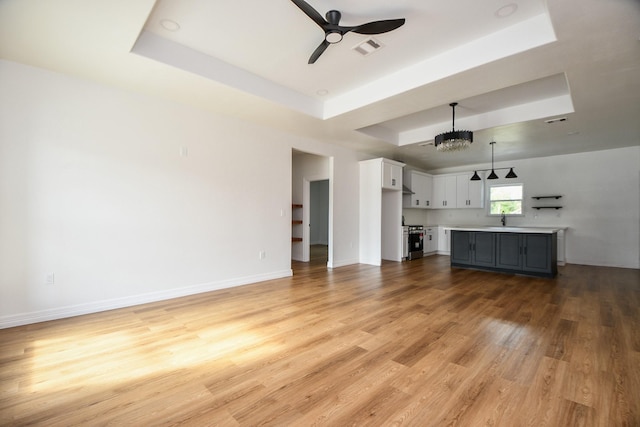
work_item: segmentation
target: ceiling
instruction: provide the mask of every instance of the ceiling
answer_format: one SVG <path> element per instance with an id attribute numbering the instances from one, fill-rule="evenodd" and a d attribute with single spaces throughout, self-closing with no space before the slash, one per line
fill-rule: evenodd
<path id="1" fill-rule="evenodd" d="M 112 0 L 43 2 L 36 0 L 0 0 L 0 58 L 6 59 L 168 99 L 259 123 L 299 135 L 402 161 L 424 170 L 487 163 L 491 152 L 489 142 L 496 140 L 495 161 L 511 160 L 640 145 L 640 3 L 636 0 L 497 0 L 444 2 L 409 0 L 391 2 L 380 0 L 307 0 L 322 15 L 333 8 L 342 12 L 341 25 L 357 25 L 376 20 L 406 18 L 406 24 L 392 32 L 369 36 L 349 32 L 340 43 L 330 46 L 314 65 L 306 61 L 323 39 L 323 31 L 290 0 L 240 2 L 232 0 Z M 457 102 L 455 129 L 474 131 L 474 144 L 465 152 L 439 153 L 432 144 L 435 135 L 452 129 L 451 102 Z M 354 48 L 372 38 L 382 48 L 362 56 Z M 567 120 L 546 123 L 555 117 Z"/>

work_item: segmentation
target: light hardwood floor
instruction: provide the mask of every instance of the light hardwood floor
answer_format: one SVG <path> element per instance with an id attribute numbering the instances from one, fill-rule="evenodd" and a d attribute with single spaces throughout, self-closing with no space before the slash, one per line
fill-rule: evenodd
<path id="1" fill-rule="evenodd" d="M 556 279 L 540 279 L 449 268 L 449 257 L 436 256 L 403 263 L 386 263 L 381 267 L 357 265 L 326 271 L 324 263 L 294 264 L 294 277 L 119 310 L 10 329 L 0 330 L 0 425 L 183 425 L 258 426 L 361 425 L 384 426 L 640 426 L 640 274 L 638 270 L 566 265 Z"/>

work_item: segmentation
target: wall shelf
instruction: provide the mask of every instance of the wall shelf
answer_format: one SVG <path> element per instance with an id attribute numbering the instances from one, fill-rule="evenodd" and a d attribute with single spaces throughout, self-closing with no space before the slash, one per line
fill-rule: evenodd
<path id="1" fill-rule="evenodd" d="M 292 204 L 292 211 L 296 210 L 299 212 L 303 208 L 303 204 L 294 204 L 296 203 Z M 303 220 L 302 219 L 292 219 L 292 227 L 303 224 Z M 302 242 L 304 238 L 300 237 L 292 237 L 291 240 L 293 242 Z M 292 212 L 292 217 L 293 215 L 294 217 L 293 212 Z M 297 216 L 299 217 L 301 213 Z"/>
<path id="2" fill-rule="evenodd" d="M 555 199 L 555 200 L 559 199 L 563 196 L 561 195 L 543 195 L 539 196 L 532 196 L 532 199 L 538 200 L 547 199 Z M 540 206 L 532 206 L 532 208 L 537 210 L 544 209 L 553 209 L 557 210 L 562 208 L 562 206 L 554 205 L 544 205 Z"/>

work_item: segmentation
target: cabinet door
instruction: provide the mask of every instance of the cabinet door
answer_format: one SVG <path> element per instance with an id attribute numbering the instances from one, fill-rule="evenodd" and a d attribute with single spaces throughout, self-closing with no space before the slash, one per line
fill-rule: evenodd
<path id="1" fill-rule="evenodd" d="M 451 230 L 447 229 L 443 227 L 438 227 L 437 247 L 438 251 L 442 254 L 450 254 L 450 240 L 449 235 L 450 237 Z"/>
<path id="2" fill-rule="evenodd" d="M 432 181 L 432 177 L 427 175 L 421 175 L 420 177 L 422 193 L 422 198 L 420 202 L 421 207 L 427 209 L 432 207 L 432 188 L 433 186 Z"/>
<path id="3" fill-rule="evenodd" d="M 456 194 L 457 188 L 457 183 L 456 176 L 445 176 L 445 191 L 446 195 L 445 204 L 446 208 L 457 208 Z"/>
<path id="4" fill-rule="evenodd" d="M 473 256 L 472 261 L 474 265 L 489 267 L 495 267 L 495 233 L 485 232 L 477 232 L 473 234 Z"/>
<path id="5" fill-rule="evenodd" d="M 466 174 L 464 175 L 456 175 L 456 199 L 458 208 L 469 208 L 470 201 L 469 198 L 469 183 L 470 175 L 468 178 Z"/>
<path id="6" fill-rule="evenodd" d="M 432 186 L 431 176 L 415 171 L 407 171 L 404 175 L 404 184 L 411 190 L 412 194 L 403 195 L 403 207 L 408 208 L 419 208 L 423 209 L 430 208 L 432 204 L 431 200 Z"/>
<path id="7" fill-rule="evenodd" d="M 412 173 L 412 183 L 411 190 L 415 193 L 412 196 L 412 207 L 417 208 L 423 208 L 424 201 L 425 197 L 425 181 L 423 175 L 416 173 Z"/>
<path id="8" fill-rule="evenodd" d="M 546 273 L 551 270 L 551 236 L 546 234 L 523 234 L 523 258 L 522 269 L 526 271 Z"/>
<path id="9" fill-rule="evenodd" d="M 446 198 L 445 191 L 445 182 L 444 177 L 435 176 L 432 181 L 433 185 L 433 209 L 441 209 L 445 208 L 444 202 Z"/>
<path id="10" fill-rule="evenodd" d="M 472 245 L 471 239 L 472 237 L 472 232 L 465 231 L 451 230 L 451 263 L 472 265 L 471 251 Z"/>
<path id="11" fill-rule="evenodd" d="M 514 233 L 496 233 L 496 241 L 497 249 L 496 254 L 496 267 L 507 269 L 522 269 L 522 248 L 521 235 Z"/>
<path id="12" fill-rule="evenodd" d="M 438 250 L 437 237 L 438 232 L 437 228 L 425 228 L 424 245 L 424 254 L 436 252 Z"/>
<path id="13" fill-rule="evenodd" d="M 456 175 L 456 192 L 457 208 L 484 208 L 484 183 L 482 180 L 476 181 L 471 181 L 472 173 Z"/>
<path id="14" fill-rule="evenodd" d="M 485 191 L 484 184 L 484 180 L 475 181 L 471 181 L 470 179 L 472 175 L 468 175 L 468 193 L 469 205 L 466 207 L 473 208 L 484 208 Z"/>
<path id="15" fill-rule="evenodd" d="M 456 200 L 456 176 L 433 176 L 433 208 L 437 209 L 450 208 L 456 208 L 457 205 Z"/>
<path id="16" fill-rule="evenodd" d="M 382 188 L 394 190 L 402 190 L 402 167 L 385 161 L 382 161 Z"/>

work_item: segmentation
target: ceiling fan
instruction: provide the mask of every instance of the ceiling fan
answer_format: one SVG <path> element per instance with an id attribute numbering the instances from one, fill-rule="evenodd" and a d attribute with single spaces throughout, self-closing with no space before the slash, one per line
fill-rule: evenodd
<path id="1" fill-rule="evenodd" d="M 341 13 L 336 10 L 331 10 L 326 13 L 326 20 L 312 7 L 303 0 L 290 0 L 297 6 L 311 19 L 322 28 L 325 33 L 325 38 L 321 44 L 316 48 L 309 59 L 308 63 L 313 64 L 331 44 L 335 44 L 341 41 L 344 35 L 350 32 L 369 35 L 385 33 L 397 29 L 405 23 L 405 18 L 369 22 L 358 26 L 340 26 Z"/>

